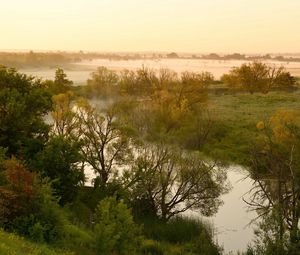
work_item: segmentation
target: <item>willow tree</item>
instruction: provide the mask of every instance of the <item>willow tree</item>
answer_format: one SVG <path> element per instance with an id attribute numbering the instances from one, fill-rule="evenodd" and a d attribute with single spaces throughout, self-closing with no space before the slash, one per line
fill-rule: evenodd
<path id="1" fill-rule="evenodd" d="M 296 117 L 293 113 L 281 110 L 275 115 L 267 121 L 258 123 L 256 127 L 260 130 L 261 135 L 251 150 L 249 166 L 250 175 L 254 181 L 254 185 L 250 192 L 251 196 L 250 200 L 246 201 L 249 206 L 259 214 L 257 218 L 261 218 L 265 222 L 272 223 L 268 225 L 263 225 L 264 230 L 268 231 L 273 228 L 272 234 L 267 237 L 270 241 L 271 245 L 275 247 L 274 254 L 281 254 L 286 249 L 289 253 L 287 254 L 298 254 L 296 247 L 300 245 L 299 225 L 300 213 L 300 131 L 296 124 Z M 285 240 L 288 235 L 289 240 Z"/>
<path id="2" fill-rule="evenodd" d="M 228 191 L 228 186 L 226 180 L 226 173 L 221 169 L 213 165 L 208 164 L 196 157 L 163 145 L 149 145 L 137 150 L 137 157 L 130 171 L 124 175 L 125 184 L 129 189 L 133 204 L 143 201 L 143 207 L 152 210 L 152 214 L 165 221 L 175 216 L 188 210 L 198 210 L 202 215 L 209 216 L 217 212 L 218 208 L 222 203 L 220 196 Z"/>
<path id="3" fill-rule="evenodd" d="M 114 108 L 110 108 L 102 112 L 93 107 L 85 101 L 82 101 L 77 104 L 76 115 L 78 125 L 76 129 L 78 138 L 82 145 L 81 152 L 82 150 L 83 160 L 89 164 L 97 175 L 95 185 L 105 185 L 113 175 L 117 173 L 119 168 L 130 159 L 131 151 L 129 145 L 129 138 L 127 137 L 118 123 L 116 116 L 116 112 Z"/>

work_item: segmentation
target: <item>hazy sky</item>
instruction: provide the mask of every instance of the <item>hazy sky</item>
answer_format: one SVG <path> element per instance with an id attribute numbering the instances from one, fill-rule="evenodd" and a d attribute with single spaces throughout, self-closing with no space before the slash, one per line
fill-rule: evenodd
<path id="1" fill-rule="evenodd" d="M 79 50 L 102 51 L 149 51 L 218 52 L 300 52 L 300 0 L 0 0 L 0 49 L 29 49 L 52 50 Z"/>

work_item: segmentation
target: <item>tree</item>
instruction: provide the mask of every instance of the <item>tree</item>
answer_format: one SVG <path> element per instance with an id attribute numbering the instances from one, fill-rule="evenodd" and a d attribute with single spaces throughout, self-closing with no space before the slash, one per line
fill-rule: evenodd
<path id="1" fill-rule="evenodd" d="M 104 112 L 99 112 L 85 101 L 81 101 L 78 105 L 77 112 L 78 129 L 76 131 L 79 139 L 82 144 L 82 148 L 81 151 L 83 156 L 83 160 L 89 164 L 98 175 L 94 182 L 95 186 L 104 186 L 108 182 L 110 177 L 117 173 L 116 166 L 120 166 L 130 159 L 131 152 L 130 154 L 129 140 L 117 122 L 115 109 L 111 108 Z"/>
<path id="2" fill-rule="evenodd" d="M 161 145 L 155 146 L 147 146 L 137 151 L 137 158 L 134 163 L 131 170 L 124 175 L 125 184 L 129 189 L 131 193 L 133 203 L 143 200 L 145 207 L 153 210 L 153 214 L 164 221 L 167 221 L 174 216 L 190 209 L 200 211 L 204 216 L 209 216 L 215 213 L 222 202 L 219 197 L 228 191 L 228 187 L 226 183 L 226 173 L 213 165 L 209 165 L 195 156 L 186 154 L 182 152 L 174 151 L 171 148 Z"/>
<path id="3" fill-rule="evenodd" d="M 157 73 L 153 70 L 144 66 L 143 67 L 138 69 L 134 71 L 125 70 L 121 72 L 120 77 L 119 83 L 120 87 L 122 93 L 125 93 L 129 95 L 149 96 L 154 92 L 155 88 L 159 86 L 160 81 L 156 74 Z"/>
<path id="4" fill-rule="evenodd" d="M 73 94 L 70 92 L 67 93 L 54 95 L 52 98 L 53 106 L 53 110 L 51 113 L 52 119 L 53 117 L 53 122 L 52 133 L 55 135 L 67 137 L 74 135 L 74 128 L 75 130 L 77 124 L 76 119 L 76 113 L 73 108 L 75 107 L 72 100 Z"/>
<path id="5" fill-rule="evenodd" d="M 0 146 L 7 148 L 7 155 L 19 155 L 25 158 L 30 158 L 35 153 L 41 149 L 42 145 L 46 142 L 49 129 L 49 126 L 43 121 L 45 116 L 51 108 L 51 98 L 45 87 L 41 84 L 39 80 L 34 80 L 34 78 L 17 72 L 15 69 L 9 69 L 4 67 L 0 67 Z"/>
<path id="6" fill-rule="evenodd" d="M 72 139 L 61 135 L 52 137 L 47 143 L 44 149 L 37 155 L 34 166 L 37 171 L 41 173 L 42 177 L 48 177 L 52 182 L 52 186 L 55 195 L 59 197 L 59 202 L 63 205 L 67 203 L 73 202 L 77 195 L 79 186 L 84 184 L 85 179 L 84 176 L 84 171 L 82 163 L 82 158 L 80 152 L 80 144 Z"/>
<path id="7" fill-rule="evenodd" d="M 180 80 L 171 70 L 161 69 L 157 75 L 150 79 L 151 75 L 147 75 L 149 81 L 151 79 L 151 93 L 147 93 L 148 97 L 140 100 L 136 102 L 137 106 L 134 110 L 130 119 L 133 126 L 139 130 L 141 134 L 151 139 L 161 139 L 165 140 L 171 138 L 177 137 L 182 130 L 187 129 L 186 127 L 195 116 L 201 115 L 206 110 L 207 100 L 207 89 L 213 78 L 210 73 L 195 73 L 187 72 L 183 73 Z"/>
<path id="8" fill-rule="evenodd" d="M 3 171 L 5 175 L 5 183 L 1 184 L 0 189 L 0 223 L 2 228 L 11 232 L 14 232 L 38 242 L 48 242 L 61 241 L 67 235 L 66 226 L 70 225 L 65 214 L 57 203 L 57 199 L 53 195 L 52 190 L 49 183 L 45 180 L 40 179 L 36 173 L 29 171 L 23 163 L 15 158 L 11 158 L 3 162 Z"/>
<path id="9" fill-rule="evenodd" d="M 181 142 L 186 144 L 187 148 L 201 150 L 210 138 L 211 134 L 216 127 L 216 121 L 213 116 L 213 115 L 208 109 L 204 108 L 199 108 L 201 109 L 196 109 L 186 117 L 187 120 L 185 124 L 182 128 L 181 134 L 179 138 Z"/>
<path id="10" fill-rule="evenodd" d="M 39 189 L 35 182 L 36 180 L 36 175 L 30 172 L 26 169 L 24 165 L 15 158 L 12 158 L 3 162 L 3 169 L 0 169 L 4 172 L 5 181 L 0 187 L 0 222 L 2 226 L 7 227 L 13 220 L 22 215 L 30 213 L 33 210 L 34 206 L 33 200 L 37 195 Z"/>
<path id="11" fill-rule="evenodd" d="M 179 58 L 178 54 L 174 52 L 170 52 L 172 53 L 167 54 L 167 58 Z"/>
<path id="12" fill-rule="evenodd" d="M 55 71 L 55 76 L 54 83 L 61 86 L 61 90 L 66 90 L 61 92 L 67 92 L 69 90 L 73 83 L 71 80 L 67 79 L 67 75 L 65 73 L 63 69 L 59 68 Z"/>
<path id="13" fill-rule="evenodd" d="M 289 112 L 280 110 L 268 121 L 258 123 L 257 127 L 262 133 L 260 138 L 251 150 L 249 166 L 251 177 L 254 181 L 254 186 L 251 191 L 252 197 L 247 203 L 250 207 L 258 212 L 258 218 L 271 219 L 274 226 L 278 231 L 273 232 L 275 236 L 272 237 L 278 245 L 278 254 L 282 254 L 281 250 L 288 250 L 289 254 L 297 254 L 297 248 L 300 244 L 299 226 L 300 210 L 300 136 L 299 127 L 295 126 L 296 120 L 295 115 Z M 287 247 L 284 246 L 285 237 L 288 233 L 289 241 Z"/>
<path id="14" fill-rule="evenodd" d="M 67 79 L 67 75 L 64 71 L 63 69 L 59 68 L 55 70 L 55 76 L 54 81 L 50 80 L 46 80 L 44 83 L 52 95 L 60 94 L 61 93 L 65 93 L 71 90 L 73 83 L 71 80 Z"/>
<path id="15" fill-rule="evenodd" d="M 286 71 L 284 67 L 277 68 L 258 61 L 253 61 L 255 62 L 242 64 L 240 67 L 236 67 L 231 70 L 228 74 L 223 75 L 221 79 L 224 83 L 233 88 L 246 90 L 252 94 L 256 92 L 268 93 L 271 89 L 286 88 L 293 87 L 295 83 L 295 78 L 291 76 L 289 72 Z"/>
<path id="16" fill-rule="evenodd" d="M 115 88 L 118 83 L 119 79 L 119 78 L 116 72 L 108 69 L 107 68 L 102 66 L 103 67 L 98 67 L 96 71 L 91 74 L 91 79 L 88 79 L 87 84 L 88 88 L 92 93 L 96 93 L 96 95 L 100 95 L 105 97 L 109 95 Z"/>
<path id="17" fill-rule="evenodd" d="M 177 89 L 175 86 L 175 92 L 177 100 L 177 102 L 181 102 L 184 99 L 188 101 L 188 105 L 191 107 L 196 104 L 205 102 L 207 95 L 207 89 L 210 84 L 213 83 L 214 79 L 213 75 L 211 73 L 207 72 L 198 73 L 190 72 L 183 72 L 181 75 L 181 81 L 182 82 L 178 83 Z"/>
<path id="18" fill-rule="evenodd" d="M 103 255 L 120 254 L 118 255 L 136 254 L 140 247 L 141 243 L 141 229 L 134 223 L 133 218 L 130 211 L 127 207 L 123 202 L 118 202 L 114 197 L 110 197 L 105 199 L 100 202 L 96 210 L 96 224 L 95 228 L 96 242 L 96 251 L 98 255 Z"/>

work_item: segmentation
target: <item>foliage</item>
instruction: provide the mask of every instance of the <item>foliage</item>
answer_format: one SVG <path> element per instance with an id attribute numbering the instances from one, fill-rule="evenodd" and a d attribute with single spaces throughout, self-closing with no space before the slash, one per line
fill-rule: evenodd
<path id="1" fill-rule="evenodd" d="M 54 135 L 62 136 L 66 137 L 71 135 L 74 130 L 76 126 L 75 115 L 76 115 L 74 111 L 73 110 L 73 103 L 72 105 L 73 94 L 70 92 L 66 93 L 61 93 L 53 96 L 52 98 L 53 106 L 53 110 L 51 113 L 51 115 L 53 119 L 53 124 L 52 131 Z"/>
<path id="2" fill-rule="evenodd" d="M 151 219 L 144 219 L 144 232 L 146 237 L 149 238 L 144 243 L 142 248 L 143 254 L 189 254 L 194 255 L 198 254 L 217 255 L 222 253 L 219 247 L 213 243 L 213 236 L 209 226 L 198 220 L 184 217 L 176 217 L 166 223 Z"/>
<path id="3" fill-rule="evenodd" d="M 87 102 L 81 102 L 78 105 L 76 117 L 78 122 L 78 129 L 76 130 L 79 140 L 82 144 L 82 148 L 81 151 L 83 156 L 83 160 L 89 164 L 98 175 L 94 182 L 95 186 L 101 186 L 106 185 L 110 178 L 116 174 L 116 166 L 120 166 L 130 159 L 131 152 L 129 145 L 129 138 L 124 133 L 116 119 L 115 114 L 115 109 L 111 108 L 103 113 L 99 112 L 96 108 L 91 107 Z"/>
<path id="4" fill-rule="evenodd" d="M 300 163 L 299 159 L 300 153 L 300 134 L 299 129 L 295 124 L 296 116 L 290 112 L 281 110 L 268 120 L 261 124 L 257 125 L 262 133 L 258 140 L 252 149 L 249 165 L 249 169 L 251 176 L 255 182 L 253 187 L 251 200 L 246 203 L 258 212 L 258 217 L 263 219 L 261 226 L 265 241 L 265 249 L 272 249 L 271 254 L 282 254 L 285 252 L 289 254 L 296 254 L 300 241 L 299 233 L 300 233 L 299 225 L 300 213 L 300 189 L 299 182 L 300 174 L 299 169 Z"/>
<path id="5" fill-rule="evenodd" d="M 39 181 L 34 184 L 40 189 L 36 192 L 35 197 L 31 197 L 31 199 L 26 201 L 22 198 L 18 201 L 27 202 L 27 211 L 18 209 L 18 214 L 8 222 L 4 225 L 10 230 L 39 242 L 53 242 L 62 238 L 63 228 L 67 221 L 65 216 L 59 207 L 55 198 L 53 197 L 51 189 L 49 184 L 43 183 Z"/>
<path id="6" fill-rule="evenodd" d="M 9 69 L 4 67 L 0 67 L 0 146 L 7 148 L 7 155 L 22 155 L 22 157 L 29 158 L 40 149 L 42 145 L 46 140 L 49 129 L 48 125 L 44 123 L 44 117 L 51 108 L 51 101 L 49 93 L 47 93 L 45 87 L 40 82 L 32 77 L 19 73 L 14 69 Z"/>
<path id="7" fill-rule="evenodd" d="M 56 249 L 54 249 L 48 246 L 40 244 L 30 242 L 14 234 L 4 232 L 3 230 L 0 230 L 0 254 L 6 255 L 10 254 L 23 255 L 29 255 L 27 254 L 36 255 L 72 255 L 75 253 Z"/>
<path id="8" fill-rule="evenodd" d="M 253 61 L 255 62 L 242 64 L 240 67 L 233 68 L 228 74 L 223 75 L 222 80 L 225 83 L 234 88 L 241 88 L 251 93 L 257 92 L 268 93 L 271 89 L 278 88 L 287 88 L 295 86 L 295 78 L 291 76 L 289 72 L 286 71 L 284 67 L 277 68 L 258 61 Z"/>
<path id="9" fill-rule="evenodd" d="M 14 158 L 4 161 L 4 166 L 5 178 L 6 183 L 1 186 L 0 193 L 1 210 L 0 212 L 1 226 L 6 230 L 11 231 L 37 242 L 44 242 L 58 245 L 62 243 L 62 247 L 69 245 L 71 249 L 77 246 L 90 246 L 93 241 L 89 234 L 78 230 L 75 226 L 72 226 L 62 208 L 58 205 L 57 200 L 53 195 L 50 184 L 39 179 L 35 173 L 29 172 L 23 164 Z"/>
<path id="10" fill-rule="evenodd" d="M 78 187 L 83 184 L 85 179 L 81 161 L 80 144 L 70 138 L 61 135 L 59 136 L 55 136 L 50 139 L 45 146 L 45 147 L 41 152 L 37 154 L 34 164 L 35 169 L 44 177 L 49 177 L 52 181 L 52 186 L 54 190 L 56 196 L 60 197 L 60 204 L 63 204 L 71 202 L 76 198 Z"/>
<path id="11" fill-rule="evenodd" d="M 6 227 L 14 220 L 19 216 L 29 214 L 33 210 L 34 204 L 33 200 L 35 199 L 39 191 L 39 189 L 35 183 L 36 176 L 32 173 L 27 170 L 23 164 L 19 162 L 14 158 L 4 161 L 2 170 L 4 174 L 3 184 L 0 188 L 0 203 L 1 207 L 0 214 L 0 222 L 2 227 Z"/>
<path id="12" fill-rule="evenodd" d="M 157 242 L 150 240 L 145 240 L 143 244 L 141 250 L 142 254 L 151 255 L 164 255 L 166 252 L 166 248 L 158 242 Z"/>
<path id="13" fill-rule="evenodd" d="M 91 74 L 91 79 L 88 79 L 87 83 L 87 87 L 90 92 L 94 95 L 99 95 L 105 97 L 112 94 L 119 80 L 119 78 L 116 72 L 108 69 L 105 67 L 98 67 L 96 71 Z"/>
<path id="14" fill-rule="evenodd" d="M 124 255 L 131 254 L 140 254 L 136 252 L 139 250 L 141 239 L 141 235 L 140 228 L 134 223 L 133 218 L 129 210 L 123 202 L 118 202 L 114 197 L 110 197 L 105 199 L 100 202 L 97 208 L 96 213 L 96 224 L 95 228 L 96 242 L 96 248 L 97 254 L 105 255 L 116 254 Z"/>
<path id="15" fill-rule="evenodd" d="M 125 174 L 124 179 L 125 185 L 130 188 L 133 204 L 142 200 L 146 208 L 151 211 L 155 215 L 165 221 L 180 213 L 184 212 L 190 209 L 196 210 L 207 216 L 213 215 L 222 203 L 219 197 L 228 191 L 228 187 L 226 183 L 226 173 L 220 168 L 215 165 L 210 165 L 201 160 L 196 155 L 187 155 L 180 151 L 175 151 L 170 147 L 162 145 L 146 146 L 142 147 L 137 153 L 137 158 L 131 170 Z"/>
<path id="16" fill-rule="evenodd" d="M 54 95 L 66 93 L 72 90 L 72 88 L 73 82 L 67 78 L 67 76 L 63 69 L 59 68 L 57 68 L 55 72 L 55 76 L 54 80 L 47 80 L 43 81 L 43 84 L 47 90 L 51 95 Z"/>
<path id="17" fill-rule="evenodd" d="M 191 218 L 183 216 L 177 216 L 169 220 L 168 222 L 164 222 L 154 218 L 144 218 L 142 219 L 144 227 L 144 234 L 146 238 L 155 240 L 159 241 L 163 241 L 176 244 L 177 243 L 185 243 L 193 241 L 196 238 L 203 232 L 201 231 L 207 231 L 207 234 L 210 235 L 209 229 L 210 227 L 209 225 L 203 222 L 198 219 Z"/>
<path id="18" fill-rule="evenodd" d="M 65 65 L 71 62 L 73 60 L 70 57 L 60 53 L 49 53 L 51 52 L 46 53 L 29 51 L 30 52 L 1 52 L 0 55 L 0 64 L 15 68 L 37 68 L 46 67 L 51 68 L 55 67 L 59 64 L 60 65 Z"/>
<path id="19" fill-rule="evenodd" d="M 229 95 L 209 95 L 209 109 L 213 117 L 213 126 L 210 131 L 209 138 L 202 148 L 201 151 L 206 155 L 213 157 L 223 158 L 229 161 L 237 164 L 246 165 L 248 160 L 249 149 L 255 142 L 256 138 L 262 132 L 257 132 L 256 126 L 259 120 L 265 120 L 270 118 L 278 108 L 285 108 L 295 112 L 300 111 L 299 93 L 275 92 L 271 92 L 267 94 L 255 94 L 251 95 L 247 94 Z M 295 121 L 298 126 L 300 123 L 296 118 Z"/>

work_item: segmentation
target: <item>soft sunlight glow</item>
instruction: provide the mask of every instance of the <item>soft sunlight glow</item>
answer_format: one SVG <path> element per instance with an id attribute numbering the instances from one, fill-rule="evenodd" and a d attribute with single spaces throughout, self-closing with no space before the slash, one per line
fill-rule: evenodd
<path id="1" fill-rule="evenodd" d="M 165 51 L 198 52 L 300 52 L 299 42 L 300 0 L 158 0 L 28 0 L 11 0 L 9 1 L 2 1 L 0 11 L 0 28 L 2 35 L 0 42 L 0 49 L 70 50 L 109 51 Z"/>

